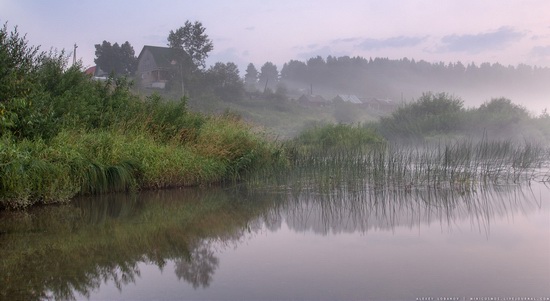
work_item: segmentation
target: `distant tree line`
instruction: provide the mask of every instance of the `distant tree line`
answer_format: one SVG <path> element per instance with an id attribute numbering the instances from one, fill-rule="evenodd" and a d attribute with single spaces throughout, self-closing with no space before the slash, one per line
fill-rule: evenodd
<path id="1" fill-rule="evenodd" d="M 395 60 L 386 58 L 370 58 L 342 56 L 341 57 L 329 56 L 325 59 L 319 56 L 304 61 L 291 60 L 283 65 L 279 74 L 276 66 L 267 61 L 261 68 L 259 73 L 253 64 L 249 64 L 245 76 L 246 87 L 251 87 L 255 85 L 257 89 L 269 88 L 274 89 L 278 84 L 286 86 L 290 91 L 310 92 L 312 88 L 317 94 L 334 93 L 355 94 L 364 96 L 387 97 L 397 99 L 403 95 L 419 96 L 426 91 L 445 91 L 460 92 L 464 90 L 529 89 L 539 89 L 546 86 L 550 76 L 550 68 L 544 67 L 535 67 L 523 64 L 516 66 L 505 66 L 499 63 L 483 63 L 478 66 L 474 63 L 464 64 L 460 61 L 448 63 L 432 63 L 422 60 L 417 61 L 413 59 L 404 58 Z"/>
<path id="2" fill-rule="evenodd" d="M 219 62 L 207 68 L 205 61 L 214 46 L 201 22 L 186 21 L 182 27 L 170 31 L 167 37 L 168 47 L 176 49 L 182 49 L 187 56 L 185 66 L 175 67 L 172 73 L 172 90 L 179 86 L 174 83 L 185 82 L 185 91 L 192 96 L 210 95 L 225 101 L 237 101 L 243 98 L 247 92 L 251 95 L 272 99 L 286 99 L 288 95 L 297 96 L 310 93 L 328 96 L 339 94 L 354 94 L 364 97 L 390 98 L 394 100 L 418 98 L 426 91 L 444 91 L 461 95 L 470 93 L 489 92 L 493 97 L 497 93 L 501 96 L 508 96 L 511 91 L 521 90 L 526 93 L 535 91 L 542 95 L 549 94 L 550 68 L 525 65 L 505 66 L 499 63 L 465 64 L 459 61 L 447 63 L 440 62 L 436 63 L 405 58 L 400 59 L 352 57 L 344 56 L 313 57 L 304 61 L 291 60 L 283 64 L 281 70 L 273 63 L 268 61 L 258 68 L 251 63 L 247 66 L 244 76 L 240 76 L 238 68 L 233 62 Z M 96 64 L 104 71 L 117 75 L 132 76 L 136 70 L 137 60 L 133 49 L 129 42 L 121 44 L 104 41 L 96 46 Z"/>

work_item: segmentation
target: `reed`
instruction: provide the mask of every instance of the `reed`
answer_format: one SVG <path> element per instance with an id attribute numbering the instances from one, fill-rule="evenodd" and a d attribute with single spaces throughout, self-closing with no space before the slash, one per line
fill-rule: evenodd
<path id="1" fill-rule="evenodd" d="M 478 185 L 527 183 L 531 181 L 545 181 L 550 174 L 548 166 L 548 150 L 542 146 L 531 142 L 493 141 L 486 139 L 479 140 L 459 140 L 419 146 L 380 143 L 353 147 L 335 147 L 328 149 L 315 149 L 295 151 L 297 146 L 293 145 L 293 163 L 288 169 L 271 173 L 281 178 L 273 181 L 273 177 L 258 176 L 254 181 L 268 185 L 270 180 L 282 185 L 287 181 L 288 185 L 296 186 L 297 181 L 306 187 L 315 186 L 326 192 L 333 187 L 346 186 L 355 190 L 368 189 L 378 189 L 386 187 L 406 191 L 429 189 L 448 189 L 461 192 L 478 190 Z"/>

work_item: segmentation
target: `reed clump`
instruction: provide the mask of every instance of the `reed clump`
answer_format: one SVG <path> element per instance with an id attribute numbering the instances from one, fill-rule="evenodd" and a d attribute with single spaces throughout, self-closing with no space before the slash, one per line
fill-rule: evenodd
<path id="1" fill-rule="evenodd" d="M 316 148 L 307 143 L 299 145 L 300 137 L 289 144 L 291 156 L 291 165 L 288 169 L 274 173 L 280 177 L 275 181 L 272 177 L 258 176 L 259 183 L 273 181 L 280 187 L 301 186 L 305 189 L 314 187 L 327 192 L 332 189 L 344 187 L 353 191 L 385 189 L 393 189 L 409 192 L 413 190 L 440 189 L 462 192 L 471 192 L 484 185 L 529 183 L 531 181 L 546 181 L 550 174 L 548 166 L 548 149 L 543 145 L 527 141 L 517 142 L 510 140 L 491 140 L 486 137 L 478 140 L 466 139 L 419 145 L 383 143 L 385 142 L 363 143 L 350 147 L 343 143 L 336 143 L 330 148 Z"/>

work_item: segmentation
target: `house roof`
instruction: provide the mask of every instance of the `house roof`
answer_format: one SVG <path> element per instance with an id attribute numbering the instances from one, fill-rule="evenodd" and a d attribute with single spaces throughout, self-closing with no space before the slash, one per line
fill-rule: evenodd
<path id="1" fill-rule="evenodd" d="M 93 66 L 91 67 L 90 67 L 84 71 L 85 74 L 90 75 L 94 77 L 105 77 L 109 75 L 97 66 Z"/>
<path id="2" fill-rule="evenodd" d="M 356 104 L 362 104 L 361 100 L 355 95 L 348 95 L 340 94 L 336 97 L 338 97 L 343 100 L 341 101 L 353 103 Z"/>
<path id="3" fill-rule="evenodd" d="M 138 57 L 138 62 L 146 51 L 150 52 L 155 60 L 156 64 L 158 68 L 167 69 L 173 67 L 173 61 L 177 61 L 182 55 L 188 57 L 187 53 L 184 50 L 166 47 L 153 46 L 145 45 L 141 51 Z"/>
<path id="4" fill-rule="evenodd" d="M 84 74 L 85 72 L 85 74 L 93 76 L 94 75 L 96 70 L 96 66 L 92 66 L 85 70 Z"/>

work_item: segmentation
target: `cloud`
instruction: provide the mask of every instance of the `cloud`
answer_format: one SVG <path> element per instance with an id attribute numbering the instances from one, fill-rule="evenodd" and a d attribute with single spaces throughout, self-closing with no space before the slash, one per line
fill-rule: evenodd
<path id="1" fill-rule="evenodd" d="M 369 38 L 365 39 L 359 44 L 356 46 L 364 50 L 372 50 L 386 48 L 398 48 L 414 46 L 418 45 L 426 39 L 426 37 L 416 37 L 399 36 L 383 39 L 373 39 Z"/>
<path id="2" fill-rule="evenodd" d="M 252 31 L 256 30 L 255 29 L 255 27 L 253 26 L 248 26 L 250 27 L 245 27 L 245 30 Z"/>
<path id="3" fill-rule="evenodd" d="M 510 27 L 502 27 L 497 30 L 492 32 L 475 34 L 457 35 L 456 34 L 444 36 L 441 40 L 443 44 L 438 49 L 439 52 L 460 52 L 477 53 L 489 50 L 500 49 L 512 42 L 517 41 L 522 38 L 525 34 L 515 30 Z"/>
<path id="4" fill-rule="evenodd" d="M 541 57 L 545 57 L 550 56 L 550 46 L 536 46 L 538 47 L 534 47 L 531 51 L 531 54 L 535 56 Z"/>

